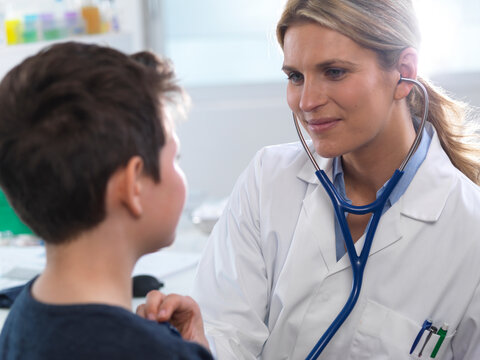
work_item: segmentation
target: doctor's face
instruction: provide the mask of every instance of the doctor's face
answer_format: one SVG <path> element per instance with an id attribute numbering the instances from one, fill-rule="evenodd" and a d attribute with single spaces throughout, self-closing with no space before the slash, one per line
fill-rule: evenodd
<path id="1" fill-rule="evenodd" d="M 394 92 L 396 83 L 391 72 L 384 71 L 378 63 L 376 53 L 359 45 L 349 38 L 337 32 L 313 23 L 299 23 L 289 27 L 286 32 L 284 42 L 284 64 L 283 69 L 288 78 L 287 99 L 289 106 L 299 119 L 312 139 L 316 152 L 324 157 L 333 157 L 367 148 L 378 149 L 375 145 L 381 146 L 381 139 L 388 130 L 390 123 Z"/>

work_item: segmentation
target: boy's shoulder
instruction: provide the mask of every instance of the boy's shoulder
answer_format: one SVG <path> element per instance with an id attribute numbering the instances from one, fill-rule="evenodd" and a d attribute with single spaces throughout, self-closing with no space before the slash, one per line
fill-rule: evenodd
<path id="1" fill-rule="evenodd" d="M 4 325 L 0 338 L 0 358 L 7 360 L 20 358 L 37 359 L 104 359 L 108 358 L 123 359 L 211 359 L 208 351 L 196 344 L 183 341 L 177 331 L 167 323 L 160 324 L 143 319 L 122 308 L 99 304 L 71 305 L 61 306 L 39 303 L 30 296 L 30 283 L 16 300 Z"/>

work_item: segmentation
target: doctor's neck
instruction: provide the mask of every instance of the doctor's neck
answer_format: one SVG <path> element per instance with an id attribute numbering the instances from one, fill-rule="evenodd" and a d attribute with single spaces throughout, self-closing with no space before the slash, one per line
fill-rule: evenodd
<path id="1" fill-rule="evenodd" d="M 342 155 L 342 165 L 344 173 L 346 188 L 352 187 L 370 193 L 375 200 L 377 191 L 390 179 L 393 174 L 400 166 L 407 154 L 415 138 L 416 133 L 407 107 L 400 107 L 394 114 L 388 123 L 373 139 L 359 147 L 353 151 Z"/>

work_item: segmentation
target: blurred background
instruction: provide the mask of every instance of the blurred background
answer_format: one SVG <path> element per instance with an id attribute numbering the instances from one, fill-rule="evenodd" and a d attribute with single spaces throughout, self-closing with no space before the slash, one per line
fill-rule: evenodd
<path id="1" fill-rule="evenodd" d="M 285 98 L 286 79 L 281 70 L 282 55 L 275 39 L 275 25 L 284 4 L 284 0 L 100 0 L 75 1 L 61 0 L 11 1 L 0 0 L 0 23 L 4 25 L 0 34 L 0 78 L 18 62 L 54 41 L 74 40 L 107 44 L 129 53 L 147 48 L 172 59 L 181 83 L 193 98 L 188 120 L 179 123 L 178 132 L 181 142 L 181 165 L 187 175 L 190 190 L 187 212 L 206 200 L 215 201 L 228 196 L 236 179 L 258 149 L 263 146 L 297 140 Z M 414 0 L 422 29 L 423 43 L 420 52 L 420 72 L 458 98 L 480 107 L 480 0 Z"/>

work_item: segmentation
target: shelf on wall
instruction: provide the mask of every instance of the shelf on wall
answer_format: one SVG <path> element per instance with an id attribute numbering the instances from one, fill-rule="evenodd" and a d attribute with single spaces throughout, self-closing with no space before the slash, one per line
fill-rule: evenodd
<path id="1" fill-rule="evenodd" d="M 133 46 L 133 38 L 131 33 L 122 32 L 118 33 L 110 33 L 90 35 L 84 35 L 59 39 L 51 41 L 42 41 L 33 43 L 12 45 L 6 45 L 0 46 L 0 79 L 13 67 L 29 56 L 33 55 L 45 47 L 57 43 L 69 41 L 75 41 L 87 43 L 93 43 L 112 47 L 121 51 L 128 53 L 132 52 Z"/>

